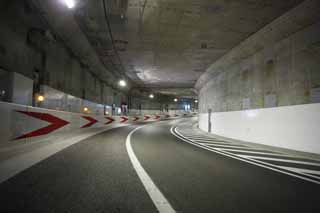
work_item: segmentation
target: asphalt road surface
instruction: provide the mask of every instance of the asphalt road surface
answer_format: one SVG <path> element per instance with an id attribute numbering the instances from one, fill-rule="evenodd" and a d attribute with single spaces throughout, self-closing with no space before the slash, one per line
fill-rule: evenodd
<path id="1" fill-rule="evenodd" d="M 293 212 L 320 212 L 320 185 L 274 171 L 206 150 L 185 142 L 170 133 L 170 128 L 178 121 L 166 121 L 147 125 L 135 131 L 131 137 L 132 148 L 142 167 L 176 212 L 205 213 L 213 212 L 224 213 L 231 212 L 280 213 Z M 143 212 L 150 213 L 159 211 L 132 164 L 126 148 L 126 141 L 128 134 L 140 125 L 133 125 L 105 132 L 87 139 L 67 148 L 0 184 L 0 212 L 30 212 L 34 213 L 59 212 Z"/>

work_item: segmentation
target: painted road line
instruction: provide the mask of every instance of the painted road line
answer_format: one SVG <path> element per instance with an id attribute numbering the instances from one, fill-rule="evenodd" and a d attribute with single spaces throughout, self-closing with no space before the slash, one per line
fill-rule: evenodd
<path id="1" fill-rule="evenodd" d="M 277 166 L 280 168 L 288 170 L 295 172 L 304 173 L 319 175 L 320 175 L 320 171 L 307 169 L 297 168 L 291 167 L 281 166 Z"/>
<path id="2" fill-rule="evenodd" d="M 285 162 L 299 164 L 309 165 L 316 166 L 320 166 L 320 163 L 315 163 L 303 161 L 294 160 L 284 159 L 277 158 L 263 157 L 258 156 L 242 155 L 238 155 L 238 156 L 246 158 L 251 158 L 263 160 L 274 161 L 281 162 Z"/>
<path id="3" fill-rule="evenodd" d="M 243 150 L 224 148 L 216 148 L 216 149 L 227 152 L 231 152 L 232 154 L 236 154 L 236 155 L 238 154 L 232 152 L 235 152 L 243 153 L 258 154 L 269 155 L 274 156 L 272 155 L 279 156 L 289 156 L 287 155 L 276 153 L 269 152 L 265 150 L 259 150 L 251 151 Z"/>
<path id="4" fill-rule="evenodd" d="M 214 144 L 221 145 L 229 146 L 240 147 L 246 147 L 242 145 L 228 143 L 220 142 L 205 142 L 196 140 L 192 140 L 192 141 L 206 145 L 211 145 L 209 144 L 216 145 Z"/>
<path id="5" fill-rule="evenodd" d="M 195 143 L 189 140 L 182 135 L 177 131 L 176 132 L 176 127 L 172 126 L 170 130 L 173 135 L 185 142 L 209 151 L 229 157 L 235 159 L 251 164 L 277 172 L 284 174 L 301 179 L 307 181 L 318 184 L 320 184 L 320 181 L 312 179 L 305 174 L 301 174 L 300 172 L 291 171 L 291 170 L 282 169 L 278 166 L 276 166 L 272 164 L 267 163 L 258 161 L 253 159 L 249 159 L 241 158 L 233 154 L 220 150 L 215 149 L 210 147 Z"/>
<path id="6" fill-rule="evenodd" d="M 205 145 L 208 146 L 215 148 L 214 147 L 220 148 L 219 147 L 233 148 L 236 149 L 243 149 L 256 150 L 257 148 L 248 147 L 239 145 L 228 145 L 230 144 L 226 145 L 219 145 L 211 144 L 213 145 L 207 144 Z"/>
<path id="7" fill-rule="evenodd" d="M 217 140 L 214 138 L 203 136 L 195 135 L 191 135 L 187 136 L 187 135 L 184 137 L 193 138 L 207 139 L 210 140 Z"/>
<path id="8" fill-rule="evenodd" d="M 211 140 L 205 139 L 193 138 L 187 137 L 188 139 L 196 141 L 211 142 L 215 142 L 226 143 L 230 143 L 230 142 L 219 140 Z"/>
<path id="9" fill-rule="evenodd" d="M 144 169 L 137 158 L 132 148 L 131 142 L 131 138 L 134 132 L 144 127 L 145 126 L 140 126 L 131 131 L 128 135 L 126 139 L 126 149 L 132 164 L 142 183 L 153 202 L 160 213 L 174 213 L 175 211 L 167 200 L 152 180 L 151 178 Z"/>
<path id="10" fill-rule="evenodd" d="M 219 145 L 228 145 L 232 146 L 232 144 L 229 144 L 217 142 L 204 142 L 192 140 L 191 141 L 202 144 L 203 145 L 211 145 L 209 144 L 216 145 L 214 144 Z"/>
<path id="11" fill-rule="evenodd" d="M 218 141 L 223 141 L 223 140 L 215 138 L 208 137 L 202 136 L 186 136 L 184 137 L 196 139 L 213 140 Z"/>
<path id="12" fill-rule="evenodd" d="M 320 179 L 320 173 L 319 175 L 317 174 L 312 174 L 304 173 L 310 175 L 311 175 L 316 178 Z"/>
<path id="13" fill-rule="evenodd" d="M 0 183 L 1 183 L 36 164 L 72 145 L 77 143 L 90 137 L 101 133 L 109 130 L 121 127 L 121 126 L 107 129 L 101 129 L 96 131 L 85 133 L 63 140 L 58 143 L 53 143 L 48 145 L 17 156 L 6 160 L 0 163 Z"/>

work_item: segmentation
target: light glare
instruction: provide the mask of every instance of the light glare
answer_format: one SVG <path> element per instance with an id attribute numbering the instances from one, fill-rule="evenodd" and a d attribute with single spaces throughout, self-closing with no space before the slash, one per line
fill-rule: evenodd
<path id="1" fill-rule="evenodd" d="M 155 95 L 151 94 L 150 93 L 149 98 L 153 99 L 155 97 L 153 96 Z"/>
<path id="2" fill-rule="evenodd" d="M 119 86 L 124 87 L 126 86 L 126 81 L 124 80 L 120 80 L 119 82 Z"/>
<path id="3" fill-rule="evenodd" d="M 174 102 L 178 102 L 178 99 L 176 98 L 175 97 Z"/>
<path id="4" fill-rule="evenodd" d="M 44 96 L 40 95 L 37 97 L 37 101 L 39 102 L 43 102 L 44 100 Z"/>
<path id="5" fill-rule="evenodd" d="M 64 0 L 64 2 L 69 9 L 72 9 L 75 5 L 75 1 L 73 0 Z"/>

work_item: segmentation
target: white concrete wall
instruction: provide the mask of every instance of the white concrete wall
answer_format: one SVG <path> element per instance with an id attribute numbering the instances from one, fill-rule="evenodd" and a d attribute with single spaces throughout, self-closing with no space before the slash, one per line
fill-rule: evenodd
<path id="1" fill-rule="evenodd" d="M 211 117 L 212 129 L 212 133 L 218 135 L 239 140 L 273 146 L 301 151 L 320 154 L 320 104 L 308 104 L 304 105 L 301 105 L 271 108 L 251 110 L 213 113 Z M 205 131 L 208 131 L 208 113 L 201 113 L 199 116 L 199 128 Z"/>

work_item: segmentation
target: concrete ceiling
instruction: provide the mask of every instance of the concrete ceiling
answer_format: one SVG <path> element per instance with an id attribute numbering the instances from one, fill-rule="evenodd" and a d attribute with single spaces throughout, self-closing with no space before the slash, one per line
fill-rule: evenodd
<path id="1" fill-rule="evenodd" d="M 107 0 L 107 11 L 113 37 L 113 44 L 103 12 L 103 1 L 83 1 L 75 16 L 81 28 L 107 68 L 126 76 L 132 80 L 137 87 L 158 88 L 160 93 L 178 95 L 193 87 L 196 81 L 209 65 L 217 60 L 242 41 L 302 1 L 298 0 L 273 1 L 269 0 Z"/>

